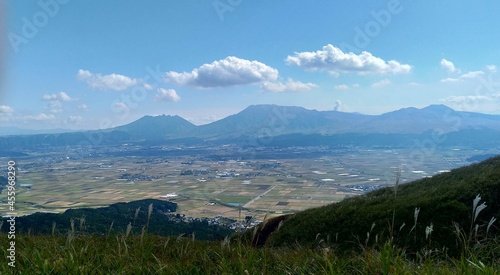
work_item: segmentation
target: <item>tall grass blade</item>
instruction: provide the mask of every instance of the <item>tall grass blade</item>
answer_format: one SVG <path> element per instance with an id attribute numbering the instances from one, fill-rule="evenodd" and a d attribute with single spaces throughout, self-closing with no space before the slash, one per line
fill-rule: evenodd
<path id="1" fill-rule="evenodd" d="M 486 233 L 487 235 L 491 227 L 496 220 L 496 218 L 494 217 L 492 217 L 489 222 L 487 226 Z"/>

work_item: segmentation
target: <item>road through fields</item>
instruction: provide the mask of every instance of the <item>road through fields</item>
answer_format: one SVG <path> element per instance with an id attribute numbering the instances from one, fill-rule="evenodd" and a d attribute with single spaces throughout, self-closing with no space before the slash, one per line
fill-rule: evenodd
<path id="1" fill-rule="evenodd" d="M 257 196 L 250 201 L 244 205 L 243 206 L 244 208 L 248 208 L 248 206 L 252 204 L 254 202 L 262 197 L 274 189 L 277 185 L 275 185 L 273 186 L 261 194 Z"/>

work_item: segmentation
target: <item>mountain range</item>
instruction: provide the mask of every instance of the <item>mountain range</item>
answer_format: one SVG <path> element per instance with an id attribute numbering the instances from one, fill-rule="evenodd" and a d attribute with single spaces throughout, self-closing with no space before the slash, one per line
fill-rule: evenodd
<path id="1" fill-rule="evenodd" d="M 131 123 L 110 129 L 64 133 L 0 137 L 0 149 L 28 146 L 50 145 L 103 144 L 120 142 L 181 141 L 189 138 L 201 141 L 235 141 L 259 137 L 281 137 L 274 140 L 288 139 L 292 140 L 313 138 L 322 139 L 326 137 L 340 142 L 361 139 L 378 139 L 390 144 L 395 140 L 422 138 L 426 136 L 446 134 L 449 140 L 461 140 L 464 144 L 479 137 L 481 145 L 484 139 L 491 143 L 495 138 L 500 137 L 500 115 L 491 115 L 468 112 L 456 111 L 444 105 L 432 105 L 420 109 L 411 107 L 378 115 L 368 115 L 335 111 L 316 111 L 294 106 L 262 105 L 252 105 L 240 112 L 209 124 L 197 126 L 179 116 L 164 115 L 158 116 L 145 116 Z"/>
<path id="2" fill-rule="evenodd" d="M 500 132 L 500 115 L 489 115 L 477 113 L 456 111 L 444 105 L 433 105 L 420 109 L 411 107 L 379 115 L 367 115 L 334 111 L 325 111 L 309 110 L 301 107 L 291 106 L 265 105 L 252 105 L 240 112 L 209 124 L 197 126 L 178 116 L 146 116 L 129 124 L 111 129 L 111 131 L 122 131 L 137 137 L 147 137 L 166 138 L 187 136 L 208 138 L 219 137 L 238 137 L 248 135 L 266 134 L 275 136 L 294 133 L 309 134 L 370 133 L 387 134 L 418 134 L 434 130 L 446 133 L 468 129 L 488 129 Z"/>

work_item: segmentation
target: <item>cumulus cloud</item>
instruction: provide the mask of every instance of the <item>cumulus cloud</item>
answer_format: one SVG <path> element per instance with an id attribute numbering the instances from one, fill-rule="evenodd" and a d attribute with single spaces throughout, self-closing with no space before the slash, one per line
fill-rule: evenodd
<path id="1" fill-rule="evenodd" d="M 440 82 L 445 83 L 450 83 L 460 81 L 460 79 L 454 78 L 444 78 L 446 79 L 441 79 Z"/>
<path id="2" fill-rule="evenodd" d="M 308 91 L 314 88 L 317 88 L 318 86 L 312 83 L 304 83 L 299 81 L 295 81 L 291 79 L 289 79 L 285 82 L 267 82 L 267 81 L 262 84 L 262 88 L 264 91 L 271 92 L 276 92 L 280 93 L 289 92 L 297 92 Z"/>
<path id="3" fill-rule="evenodd" d="M 62 112 L 62 103 L 58 101 L 52 101 L 48 103 L 46 107 L 51 113 L 57 113 Z"/>
<path id="4" fill-rule="evenodd" d="M 86 111 L 88 110 L 88 106 L 85 104 L 81 104 L 77 106 L 77 109 L 82 111 Z"/>
<path id="5" fill-rule="evenodd" d="M 486 66 L 487 70 L 488 70 L 492 72 L 496 72 L 497 70 L 497 66 L 495 65 L 488 65 Z"/>
<path id="6" fill-rule="evenodd" d="M 77 74 L 77 79 L 81 81 L 85 81 L 92 89 L 105 90 L 112 90 L 121 91 L 132 87 L 137 85 L 141 83 L 141 81 L 137 79 L 132 78 L 122 75 L 113 73 L 113 74 L 104 75 L 96 73 L 92 73 L 87 70 L 80 69 Z"/>
<path id="7" fill-rule="evenodd" d="M 483 71 L 471 71 L 464 74 L 457 78 L 449 78 L 441 79 L 440 82 L 445 83 L 450 83 L 462 81 L 476 78 L 485 74 Z"/>
<path id="8" fill-rule="evenodd" d="M 459 70 L 455 67 L 454 63 L 450 61 L 443 58 L 440 62 L 441 67 L 450 73 L 459 72 Z"/>
<path id="9" fill-rule="evenodd" d="M 168 89 L 158 88 L 155 97 L 156 100 L 161 101 L 169 101 L 176 102 L 180 100 L 181 99 L 178 95 L 174 89 Z"/>
<path id="10" fill-rule="evenodd" d="M 120 110 L 129 110 L 129 106 L 126 103 L 122 102 L 115 102 L 113 106 L 115 109 Z"/>
<path id="11" fill-rule="evenodd" d="M 452 96 L 442 99 L 441 101 L 449 103 L 458 104 L 466 104 L 475 103 L 483 101 L 488 101 L 492 100 L 492 98 L 488 96 L 482 95 L 470 95 L 466 96 Z"/>
<path id="12" fill-rule="evenodd" d="M 297 52 L 292 56 L 288 56 L 286 59 L 286 64 L 296 66 L 308 70 L 321 70 L 328 71 L 336 75 L 343 73 L 376 74 L 392 74 L 409 73 L 411 70 L 411 66 L 407 64 L 401 64 L 400 62 L 393 60 L 385 61 L 378 57 L 373 56 L 370 52 L 364 51 L 358 55 L 351 52 L 345 53 L 340 49 L 330 44 L 328 44 L 321 49 L 315 52 Z"/>
<path id="13" fill-rule="evenodd" d="M 48 101 L 47 106 L 47 107 L 51 113 L 57 113 L 62 112 L 62 102 L 76 101 L 77 99 L 70 97 L 67 93 L 63 92 L 59 92 L 59 93 L 50 94 L 46 94 L 42 96 L 42 100 L 44 101 Z"/>
<path id="14" fill-rule="evenodd" d="M 54 120 L 55 118 L 56 117 L 52 114 L 48 114 L 48 115 L 44 113 L 39 113 L 41 114 L 33 115 L 28 115 L 24 117 L 21 118 L 24 120 L 28 120 L 41 121 L 45 121 Z"/>
<path id="15" fill-rule="evenodd" d="M 474 95 L 456 96 L 452 96 L 439 100 L 456 109 L 461 110 L 469 111 L 488 112 L 500 112 L 500 92 L 486 95 Z"/>
<path id="16" fill-rule="evenodd" d="M 350 87 L 347 85 L 345 84 L 342 84 L 334 86 L 334 89 L 337 90 L 348 90 Z"/>
<path id="17" fill-rule="evenodd" d="M 381 80 L 372 84 L 371 86 L 374 88 L 378 88 L 390 85 L 391 83 L 392 82 L 387 79 L 383 79 L 385 80 Z"/>
<path id="18" fill-rule="evenodd" d="M 0 114 L 4 115 L 13 113 L 14 109 L 9 106 L 5 105 L 0 105 Z"/>
<path id="19" fill-rule="evenodd" d="M 79 123 L 83 121 L 83 117 L 79 116 L 69 116 L 66 121 L 66 122 L 71 124 L 75 124 Z"/>
<path id="20" fill-rule="evenodd" d="M 226 87 L 240 85 L 259 83 L 265 81 L 272 81 L 278 79 L 278 71 L 275 69 L 261 62 L 242 59 L 233 56 L 229 56 L 224 59 L 213 62 L 209 64 L 205 64 L 199 67 L 194 69 L 190 72 L 177 72 L 171 71 L 166 73 L 164 80 L 167 82 L 174 83 L 180 85 L 201 88 Z"/>
<path id="21" fill-rule="evenodd" d="M 461 74 L 461 78 L 469 79 L 479 77 L 477 76 L 484 75 L 484 72 L 482 71 L 472 71 L 467 73 L 466 73 L 462 75 Z"/>
<path id="22" fill-rule="evenodd" d="M 60 93 L 53 94 L 49 94 L 43 95 L 42 99 L 48 101 L 62 101 L 64 102 L 73 101 L 77 100 L 75 98 L 71 98 L 69 95 L 64 92 L 58 92 Z"/>

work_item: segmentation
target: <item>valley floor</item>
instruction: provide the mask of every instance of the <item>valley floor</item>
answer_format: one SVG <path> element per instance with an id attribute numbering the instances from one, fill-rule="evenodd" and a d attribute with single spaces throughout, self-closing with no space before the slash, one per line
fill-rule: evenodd
<path id="1" fill-rule="evenodd" d="M 275 148 L 244 148 L 236 145 L 220 146 L 196 146 L 185 148 L 154 146 L 127 145 L 92 148 L 53 148 L 28 152 L 28 156 L 17 158 L 16 210 L 19 216 L 35 212 L 62 212 L 69 208 L 106 206 L 113 203 L 138 200 L 148 198 L 161 198 L 173 201 L 179 205 L 178 213 L 193 217 L 212 217 L 222 216 L 238 220 L 248 215 L 260 220 L 265 217 L 291 213 L 340 201 L 347 197 L 356 196 L 369 191 L 394 184 L 397 170 L 401 171 L 402 183 L 445 172 L 471 163 L 470 157 L 487 154 L 498 153 L 493 150 L 480 150 L 469 148 L 444 148 L 430 152 L 412 148 L 363 148 L 351 146 L 335 147 L 320 146 Z M 6 213 L 7 204 L 0 204 L 0 212 Z M 0 200 L 6 201 L 6 191 L 0 195 Z M 0 158 L 0 162 L 8 162 L 6 158 Z"/>

